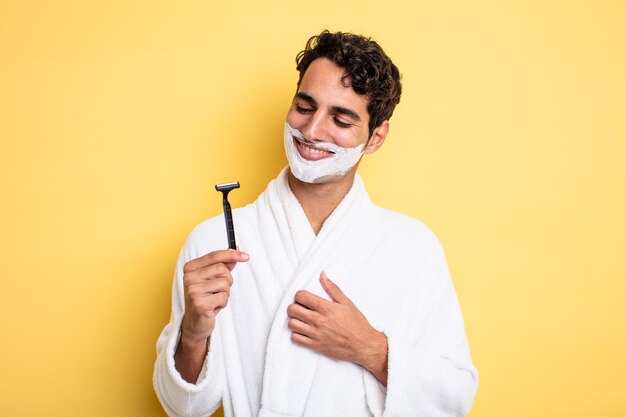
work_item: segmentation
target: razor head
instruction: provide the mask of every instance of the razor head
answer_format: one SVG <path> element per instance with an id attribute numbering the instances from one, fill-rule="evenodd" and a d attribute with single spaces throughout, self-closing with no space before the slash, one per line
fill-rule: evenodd
<path id="1" fill-rule="evenodd" d="M 240 188 L 240 186 L 239 182 L 228 182 L 230 183 L 219 184 L 215 185 L 215 189 L 218 191 L 223 192 L 228 192 L 234 189 Z"/>

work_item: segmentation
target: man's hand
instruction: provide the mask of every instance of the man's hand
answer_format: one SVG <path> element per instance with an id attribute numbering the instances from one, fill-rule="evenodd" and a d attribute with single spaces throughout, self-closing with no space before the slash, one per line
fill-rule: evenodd
<path id="1" fill-rule="evenodd" d="M 388 347 L 386 336 L 372 327 L 365 317 L 345 294 L 322 271 L 319 282 L 333 301 L 326 300 L 305 290 L 298 291 L 295 296 L 295 303 L 290 305 L 287 310 L 289 318 L 288 326 L 292 331 L 292 341 L 334 359 L 349 361 L 360 365 L 367 369 L 385 386 L 387 382 L 387 351 Z"/>
<path id="2" fill-rule="evenodd" d="M 195 382 L 200 372 L 208 350 L 208 340 L 215 326 L 215 319 L 220 310 L 227 305 L 233 280 L 231 272 L 238 262 L 245 262 L 250 258 L 246 253 L 235 250 L 218 250 L 187 262 L 184 266 L 184 287 L 185 313 L 182 324 L 180 341 L 175 354 L 176 367 L 183 378 L 189 382 Z"/>

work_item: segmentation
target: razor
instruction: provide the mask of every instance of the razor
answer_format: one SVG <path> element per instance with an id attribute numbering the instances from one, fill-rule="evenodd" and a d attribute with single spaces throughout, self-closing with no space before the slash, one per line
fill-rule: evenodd
<path id="1" fill-rule="evenodd" d="M 228 200 L 228 194 L 231 190 L 235 189 L 240 188 L 239 182 L 228 182 L 230 183 L 219 184 L 215 185 L 216 190 L 222 193 L 223 199 L 223 207 L 226 226 L 228 245 L 229 249 L 236 249 L 236 245 L 231 206 Z"/>

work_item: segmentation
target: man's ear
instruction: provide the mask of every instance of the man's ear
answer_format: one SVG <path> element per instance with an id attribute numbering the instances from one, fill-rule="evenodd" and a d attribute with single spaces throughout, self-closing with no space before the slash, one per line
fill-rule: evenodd
<path id="1" fill-rule="evenodd" d="M 364 154 L 371 154 L 377 151 L 382 145 L 389 131 L 389 121 L 385 120 L 377 127 L 373 130 L 372 135 L 367 145 L 364 150 Z"/>

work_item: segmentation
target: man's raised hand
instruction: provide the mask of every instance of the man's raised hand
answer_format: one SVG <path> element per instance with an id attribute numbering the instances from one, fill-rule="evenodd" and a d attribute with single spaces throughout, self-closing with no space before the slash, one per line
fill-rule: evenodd
<path id="1" fill-rule="evenodd" d="M 216 315 L 227 305 L 233 280 L 231 272 L 238 262 L 246 262 L 250 257 L 242 251 L 228 249 L 215 251 L 192 260 L 185 264 L 183 280 L 184 288 L 185 312 L 181 329 L 181 337 L 175 355 L 176 367 L 187 382 L 195 382 L 201 370 L 208 348 L 208 340 L 215 326 Z"/>

